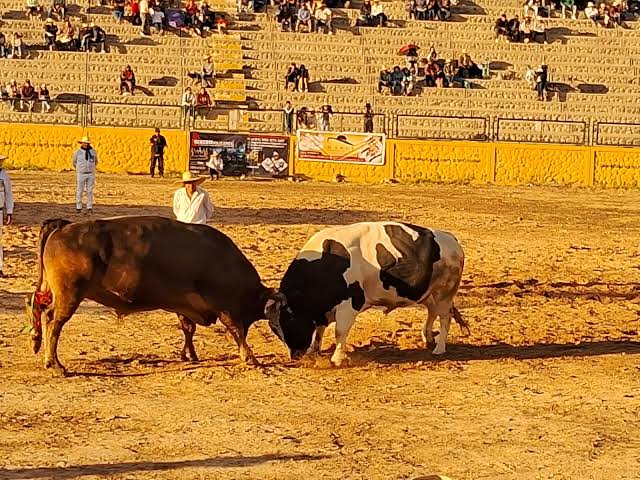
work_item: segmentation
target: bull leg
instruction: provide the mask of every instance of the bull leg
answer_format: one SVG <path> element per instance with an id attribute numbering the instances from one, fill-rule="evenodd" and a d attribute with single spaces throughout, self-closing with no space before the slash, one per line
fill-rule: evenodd
<path id="1" fill-rule="evenodd" d="M 324 332 L 326 328 L 325 326 L 317 326 L 314 332 L 312 343 L 307 353 L 319 353 L 321 349 L 322 340 L 323 338 Z"/>
<path id="2" fill-rule="evenodd" d="M 182 361 L 187 362 L 187 361 L 198 362 L 199 360 L 196 353 L 193 343 L 193 337 L 195 333 L 196 329 L 196 325 L 194 322 L 182 315 L 177 315 L 180 322 L 181 328 L 184 334 L 185 340 L 183 348 L 181 352 L 181 357 Z"/>
<path id="3" fill-rule="evenodd" d="M 254 365 L 260 365 L 247 343 L 246 338 L 247 333 L 243 327 L 238 325 L 231 317 L 228 313 L 220 313 L 219 318 L 221 322 L 232 336 L 238 346 L 241 360 L 246 363 Z"/>
<path id="4" fill-rule="evenodd" d="M 344 361 L 349 359 L 346 350 L 347 347 L 346 342 L 347 337 L 356 317 L 359 312 L 353 309 L 352 306 L 351 299 L 347 299 L 337 306 L 335 315 L 336 321 L 335 333 L 336 343 L 336 349 L 331 358 L 331 362 L 337 367 L 341 366 Z"/>
<path id="5" fill-rule="evenodd" d="M 426 347 L 430 346 L 434 343 L 433 328 L 434 323 L 436 316 L 433 310 L 433 306 L 430 307 L 432 308 L 428 308 L 427 318 L 425 321 L 422 332 L 422 338 L 424 342 Z"/>
<path id="6" fill-rule="evenodd" d="M 48 308 L 45 313 L 45 321 L 43 325 L 43 330 L 44 350 L 45 354 L 44 365 L 46 369 L 52 368 L 55 376 L 65 376 L 66 370 L 59 360 L 57 354 L 57 347 L 60 334 L 64 324 L 68 321 L 78 308 L 79 302 L 70 303 L 60 302 L 55 302 L 53 307 Z M 56 308 L 55 303 L 65 305 Z"/>
<path id="7" fill-rule="evenodd" d="M 444 354 L 446 351 L 446 343 L 449 330 L 451 317 L 450 316 L 451 306 L 448 302 L 447 304 L 439 303 L 437 307 L 436 313 L 439 318 L 440 325 L 440 329 L 437 340 L 436 345 L 432 353 L 436 355 Z"/>

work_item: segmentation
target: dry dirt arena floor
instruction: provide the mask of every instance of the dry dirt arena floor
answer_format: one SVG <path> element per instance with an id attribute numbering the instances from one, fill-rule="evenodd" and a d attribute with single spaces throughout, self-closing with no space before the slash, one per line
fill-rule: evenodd
<path id="1" fill-rule="evenodd" d="M 78 219 L 73 203 L 74 175 L 14 172 L 15 225 L 3 230 L 8 279 L 0 281 L 0 478 L 114 479 L 407 479 L 438 474 L 455 479 L 639 479 L 640 471 L 640 192 L 553 188 L 440 185 L 363 185 L 226 181 L 204 183 L 218 209 L 211 224 L 229 234 L 254 263 L 266 284 L 276 287 L 287 265 L 309 236 L 326 226 L 391 218 L 449 230 L 457 235 L 467 254 L 466 270 L 457 303 L 472 328 L 468 338 L 454 324 L 448 353 L 439 359 L 423 348 L 419 334 L 425 315 L 418 309 L 399 309 L 386 316 L 379 312 L 365 312 L 349 336 L 355 352 L 350 367 L 330 369 L 328 359 L 333 348 L 332 329 L 327 332 L 322 359 L 297 365 L 288 362 L 285 350 L 263 321 L 253 326 L 248 339 L 264 367 L 257 368 L 241 365 L 235 347 L 221 326 L 198 328 L 195 344 L 202 361 L 196 365 L 178 361 L 183 339 L 176 317 L 164 312 L 137 315 L 118 321 L 100 305 L 84 304 L 62 333 L 59 354 L 72 376 L 56 379 L 43 369 L 42 354 L 33 356 L 24 333 L 23 297 L 32 292 L 37 274 L 36 243 L 40 223 L 51 216 Z M 170 215 L 174 180 L 100 175 L 95 216 L 138 214 Z"/>

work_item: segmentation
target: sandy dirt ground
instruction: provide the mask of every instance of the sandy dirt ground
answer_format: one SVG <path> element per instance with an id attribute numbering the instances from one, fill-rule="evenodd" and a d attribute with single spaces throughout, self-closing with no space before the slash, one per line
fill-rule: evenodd
<path id="1" fill-rule="evenodd" d="M 408 479 L 437 473 L 458 479 L 639 479 L 640 471 L 640 193 L 579 189 L 434 186 L 265 183 L 232 181 L 205 184 L 218 208 L 212 224 L 232 237 L 254 263 L 267 285 L 276 286 L 287 265 L 310 235 L 327 226 L 375 219 L 397 219 L 453 231 L 460 240 L 468 258 L 457 305 L 472 327 L 467 338 L 453 325 L 448 354 L 438 359 L 422 347 L 419 333 L 426 315 L 416 309 L 364 313 L 349 336 L 354 349 L 352 366 L 331 369 L 327 358 L 334 347 L 332 328 L 326 333 L 322 360 L 301 365 L 289 363 L 284 348 L 261 321 L 252 328 L 248 338 L 264 368 L 244 367 L 222 327 L 198 328 L 195 344 L 202 361 L 196 365 L 178 361 L 183 337 L 175 317 L 163 312 L 137 315 L 118 321 L 103 307 L 85 303 L 61 333 L 60 358 L 72 375 L 68 378 L 54 378 L 42 368 L 43 358 L 32 354 L 24 333 L 23 297 L 33 291 L 37 270 L 35 247 L 40 223 L 50 217 L 75 218 L 72 174 L 12 173 L 17 204 L 14 226 L 4 229 L 7 279 L 0 281 L 0 478 L 118 479 Z M 140 177 L 99 176 L 96 215 L 169 214 L 174 182 Z"/>

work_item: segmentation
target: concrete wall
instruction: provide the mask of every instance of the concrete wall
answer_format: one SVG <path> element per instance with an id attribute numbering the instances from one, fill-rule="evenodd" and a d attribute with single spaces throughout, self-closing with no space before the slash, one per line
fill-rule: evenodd
<path id="1" fill-rule="evenodd" d="M 378 183 L 391 178 L 403 181 L 460 182 L 509 184 L 576 185 L 621 188 L 640 188 L 640 148 L 616 147 L 588 147 L 567 145 L 442 141 L 387 140 L 385 166 L 376 166 L 292 160 L 291 171 L 317 180 L 331 180 L 338 174 L 345 176 L 348 182 Z M 100 157 L 99 171 L 114 173 L 144 173 L 148 172 L 150 129 L 91 127 L 85 130 L 74 126 L 61 126 L 0 123 L 0 154 L 8 155 L 7 168 L 69 170 L 72 152 L 77 148 L 77 141 L 86 131 L 92 139 Z M 176 173 L 184 170 L 188 162 L 188 132 L 167 130 L 162 132 L 168 140 L 169 148 L 165 157 L 167 173 Z M 292 138 L 292 149 L 295 153 L 295 139 Z"/>

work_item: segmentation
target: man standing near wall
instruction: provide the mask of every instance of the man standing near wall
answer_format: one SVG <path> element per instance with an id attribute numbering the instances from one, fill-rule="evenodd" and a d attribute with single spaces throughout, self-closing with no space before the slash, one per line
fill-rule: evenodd
<path id="1" fill-rule="evenodd" d="M 86 205 L 87 209 L 87 213 L 92 213 L 94 200 L 93 193 L 95 184 L 96 170 L 98 159 L 96 150 L 92 146 L 89 138 L 86 134 L 79 142 L 81 146 L 74 154 L 72 159 L 73 167 L 76 171 L 77 175 L 76 200 L 77 213 L 81 213 L 82 209 L 82 195 L 86 190 L 87 200 Z"/>
<path id="2" fill-rule="evenodd" d="M 10 178 L 8 172 L 3 167 L 3 162 L 7 157 L 0 154 L 0 278 L 4 278 L 3 267 L 2 231 L 3 227 L 3 223 L 10 225 L 12 221 L 13 211 L 14 205 Z M 5 223 L 4 216 L 6 211 L 6 221 Z"/>
<path id="3" fill-rule="evenodd" d="M 151 148 L 150 171 L 152 179 L 155 175 L 155 168 L 157 162 L 159 177 L 164 178 L 164 149 L 168 146 L 165 137 L 160 134 L 160 129 L 156 127 L 154 135 L 150 139 Z"/>
<path id="4" fill-rule="evenodd" d="M 202 224 L 206 224 L 207 220 L 212 216 L 214 209 L 210 201 L 208 193 L 198 186 L 207 179 L 194 175 L 190 172 L 185 172 L 182 176 L 182 181 L 183 187 L 178 189 L 174 194 L 173 205 L 173 211 L 177 220 L 185 223 Z"/>

